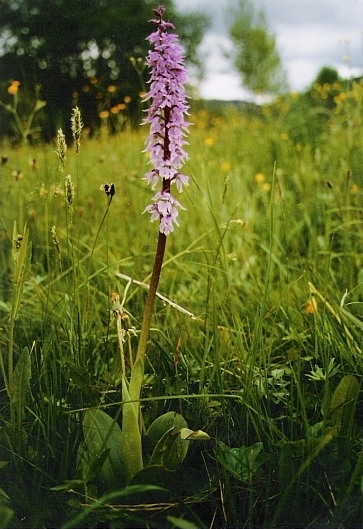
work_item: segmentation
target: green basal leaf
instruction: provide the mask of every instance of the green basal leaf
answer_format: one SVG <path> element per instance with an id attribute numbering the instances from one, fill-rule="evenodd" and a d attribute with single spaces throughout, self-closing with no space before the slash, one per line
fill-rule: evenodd
<path id="1" fill-rule="evenodd" d="M 85 441 L 85 448 L 90 458 L 90 462 L 91 466 L 97 468 L 99 478 L 103 482 L 107 489 L 123 485 L 125 481 L 124 469 L 121 454 L 121 450 L 122 436 L 120 427 L 111 417 L 101 410 L 96 408 L 91 408 L 85 411 L 83 422 L 83 429 Z"/>
<path id="2" fill-rule="evenodd" d="M 161 465 L 167 469 L 175 472 L 181 465 L 186 456 L 189 446 L 188 441 L 182 440 L 176 428 L 174 427 L 167 431 L 157 444 L 154 450 L 150 461 L 150 465 Z"/>
<path id="3" fill-rule="evenodd" d="M 155 447 L 157 443 L 166 432 L 175 427 L 179 431 L 184 428 L 188 428 L 188 425 L 186 421 L 183 416 L 176 412 L 171 411 L 166 413 L 165 413 L 156 418 L 150 426 L 147 431 L 147 435 L 150 440 L 153 447 Z"/>
<path id="4" fill-rule="evenodd" d="M 262 453 L 263 447 L 263 443 L 257 443 L 249 447 L 230 448 L 220 441 L 217 446 L 217 460 L 238 479 L 241 481 L 247 481 L 257 474 L 261 466 L 268 458 L 267 454 Z"/>
<path id="5" fill-rule="evenodd" d="M 144 363 L 141 358 L 137 358 L 133 366 L 128 390 L 130 395 L 131 400 L 138 404 L 140 397 L 141 387 L 144 380 Z"/>
<path id="6" fill-rule="evenodd" d="M 184 429 L 188 430 L 186 421 L 181 415 L 175 412 L 167 412 L 156 419 L 151 425 L 147 433 L 152 442 L 155 447 L 149 465 L 161 465 L 169 470 L 176 471 L 181 465 L 186 456 L 189 446 L 189 442 L 181 438 L 180 431 Z"/>
<path id="7" fill-rule="evenodd" d="M 335 390 L 331 402 L 331 416 L 333 425 L 339 428 L 344 427 L 345 431 L 354 412 L 359 391 L 359 384 L 356 378 L 352 374 L 344 376 Z"/>
<path id="8" fill-rule="evenodd" d="M 132 402 L 126 378 L 123 375 L 122 382 L 122 394 L 123 400 L 122 417 L 122 440 L 120 448 L 120 452 L 123 463 L 127 485 L 130 483 L 135 475 L 142 470 L 143 466 L 141 436 L 139 422 L 139 402 Z"/>

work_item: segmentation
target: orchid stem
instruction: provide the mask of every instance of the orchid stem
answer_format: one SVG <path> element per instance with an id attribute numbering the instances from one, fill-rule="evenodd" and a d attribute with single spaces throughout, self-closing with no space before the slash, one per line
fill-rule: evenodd
<path id="1" fill-rule="evenodd" d="M 157 290 L 161 273 L 162 265 L 164 258 L 166 243 L 166 235 L 160 232 L 159 233 L 157 247 L 154 263 L 148 294 L 145 307 L 137 353 L 136 359 L 140 358 L 143 362 L 145 359 L 146 353 L 150 330 L 151 322 L 156 295 Z"/>

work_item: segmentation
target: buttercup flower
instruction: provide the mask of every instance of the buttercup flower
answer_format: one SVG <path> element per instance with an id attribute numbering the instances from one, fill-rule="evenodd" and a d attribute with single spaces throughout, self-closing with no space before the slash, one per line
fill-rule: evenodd
<path id="1" fill-rule="evenodd" d="M 16 95 L 18 91 L 20 84 L 20 82 L 16 80 L 14 82 L 13 80 L 7 90 L 10 95 Z"/>
<path id="2" fill-rule="evenodd" d="M 186 142 L 184 138 L 188 130 L 189 123 L 184 120 L 189 108 L 185 91 L 185 85 L 187 78 L 184 63 L 183 49 L 178 42 L 178 36 L 168 31 L 174 28 L 173 24 L 163 21 L 164 7 L 160 6 L 153 11 L 158 18 L 149 21 L 157 26 L 157 30 L 148 37 L 149 42 L 155 47 L 148 53 L 147 64 L 151 68 L 150 89 L 144 100 L 152 100 L 143 123 L 150 124 L 150 134 L 148 138 L 146 151 L 150 153 L 150 162 L 152 169 L 145 175 L 145 179 L 153 189 L 162 181 L 162 191 L 155 195 L 153 204 L 144 209 L 151 213 L 151 222 L 160 219 L 160 232 L 168 235 L 174 228 L 174 224 L 178 225 L 177 220 L 178 210 L 181 206 L 171 193 L 171 185 L 175 184 L 180 193 L 188 183 L 188 177 L 179 171 L 188 157 L 184 149 Z"/>

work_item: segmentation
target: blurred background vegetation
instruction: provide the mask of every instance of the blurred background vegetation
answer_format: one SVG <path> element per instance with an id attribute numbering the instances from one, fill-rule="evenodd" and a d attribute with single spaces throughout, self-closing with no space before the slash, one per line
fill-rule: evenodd
<path id="1" fill-rule="evenodd" d="M 148 20 L 152 17 L 152 9 L 158 5 L 150 0 L 49 0 L 23 0 L 15 1 L 5 0 L 0 3 L 0 47 L 2 56 L 0 63 L 0 94 L 6 93 L 9 83 L 17 79 L 23 87 L 22 106 L 33 106 L 29 102 L 39 98 L 46 101 L 46 108 L 36 117 L 44 139 L 49 140 L 64 123 L 68 122 L 71 109 L 76 105 L 81 107 L 86 126 L 93 130 L 98 128 L 102 119 L 102 112 L 112 112 L 116 114 L 126 107 L 134 123 L 139 123 L 141 116 L 140 95 L 146 88 L 145 56 L 148 49 L 146 38 L 150 31 Z M 202 13 L 182 15 L 176 11 L 172 0 L 165 0 L 164 4 L 186 50 L 188 60 L 200 73 L 202 65 L 198 57 L 197 48 L 209 19 Z M 0 135 L 13 135 L 11 114 L 3 108 L 1 115 Z M 11 94 L 5 104 L 11 104 Z"/>
<path id="2" fill-rule="evenodd" d="M 126 126 L 137 127 L 142 119 L 143 97 L 147 89 L 148 74 L 145 59 L 148 49 L 146 38 L 151 31 L 149 21 L 156 3 L 150 0 L 50 0 L 3 0 L 0 4 L 0 123 L 0 138 L 7 138 L 11 143 L 52 141 L 60 127 L 67 132 L 71 109 L 77 106 L 81 109 L 86 132 L 97 136 L 104 124 L 111 133 L 122 131 Z M 270 31 L 263 13 L 257 12 L 251 0 L 237 0 L 226 17 L 234 47 L 229 59 L 241 76 L 241 83 L 254 94 L 281 95 L 288 99 L 290 127 L 296 140 L 302 135 L 311 142 L 329 117 L 329 113 L 336 105 L 336 98 L 342 89 L 350 90 L 352 83 L 343 86 L 336 71 L 329 67 L 323 68 L 312 85 L 295 104 L 291 104 L 287 80 L 274 35 Z M 204 68 L 199 46 L 210 23 L 208 15 L 197 11 L 181 15 L 174 0 L 166 0 L 164 4 L 186 51 L 186 61 L 195 85 L 203 76 Z M 196 87 L 190 87 L 190 93 L 197 93 Z"/>

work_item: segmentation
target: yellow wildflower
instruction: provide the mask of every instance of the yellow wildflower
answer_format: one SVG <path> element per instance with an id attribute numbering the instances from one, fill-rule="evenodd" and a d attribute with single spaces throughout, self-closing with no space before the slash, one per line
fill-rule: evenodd
<path id="1" fill-rule="evenodd" d="M 17 94 L 20 84 L 20 82 L 15 80 L 16 81 L 12 81 L 10 86 L 9 86 L 7 90 L 9 94 L 13 95 Z"/>
<path id="2" fill-rule="evenodd" d="M 227 162 L 225 162 L 221 164 L 221 170 L 224 172 L 228 171 L 230 168 L 230 164 Z"/>
<path id="3" fill-rule="evenodd" d="M 311 298 L 306 302 L 304 306 L 305 308 L 305 312 L 308 314 L 312 314 L 316 313 L 318 309 L 318 305 L 316 300 L 315 297 L 311 296 Z"/>
<path id="4" fill-rule="evenodd" d="M 265 175 L 262 173 L 256 173 L 254 178 L 256 182 L 260 183 L 264 182 L 265 178 Z"/>

